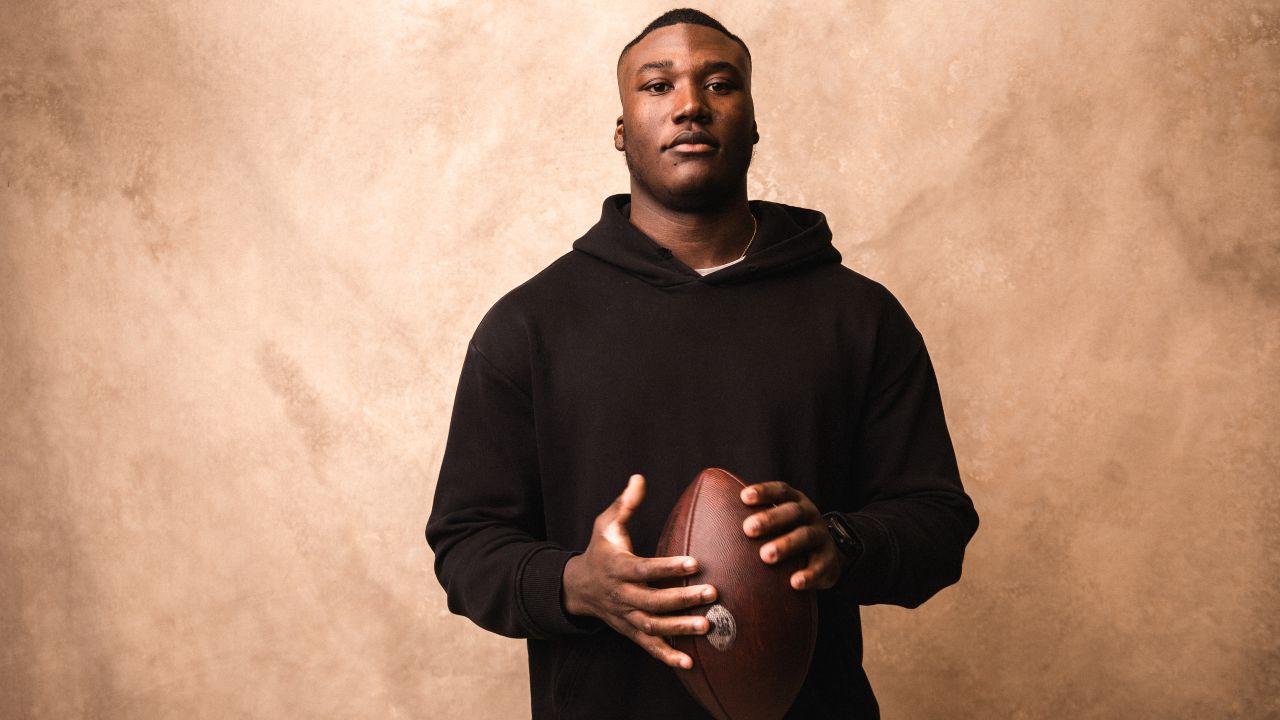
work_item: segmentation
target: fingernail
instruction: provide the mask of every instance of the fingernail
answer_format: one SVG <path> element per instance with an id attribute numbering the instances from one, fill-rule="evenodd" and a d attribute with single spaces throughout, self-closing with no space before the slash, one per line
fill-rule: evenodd
<path id="1" fill-rule="evenodd" d="M 696 569 L 696 561 L 691 558 L 684 561 L 683 566 L 684 570 L 688 571 L 692 571 Z"/>
<path id="2" fill-rule="evenodd" d="M 743 497 L 744 501 L 749 502 L 753 502 L 757 500 L 757 495 L 756 491 L 752 490 L 747 490 L 743 492 Z"/>
<path id="3" fill-rule="evenodd" d="M 756 534 L 760 530 L 760 523 L 754 520 L 749 520 L 746 524 L 745 530 L 748 535 L 752 535 Z"/>
<path id="4" fill-rule="evenodd" d="M 767 561 L 773 561 L 776 557 L 777 551 L 771 546 L 766 546 L 763 551 L 763 558 Z"/>
<path id="5" fill-rule="evenodd" d="M 714 595 L 714 591 L 711 587 L 707 587 L 702 591 L 701 596 L 704 600 L 709 600 L 713 599 Z"/>
<path id="6" fill-rule="evenodd" d="M 686 656 L 681 658 L 679 662 L 681 667 L 685 669 L 691 669 L 692 665 L 691 659 Z"/>
<path id="7" fill-rule="evenodd" d="M 796 589 L 803 589 L 805 585 L 804 577 L 797 577 L 793 579 L 793 587 Z"/>

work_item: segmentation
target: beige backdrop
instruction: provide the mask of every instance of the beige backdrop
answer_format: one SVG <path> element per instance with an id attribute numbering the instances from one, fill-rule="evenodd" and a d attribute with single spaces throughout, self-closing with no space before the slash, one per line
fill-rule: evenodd
<path id="1" fill-rule="evenodd" d="M 625 168 L 609 137 L 619 108 L 611 70 L 617 50 L 666 4 L 393 2 L 377 3 L 2 0 L 0 18 L 0 717 L 350 717 L 513 718 L 528 714 L 523 643 L 492 636 L 448 613 L 422 536 L 466 340 L 491 302 L 563 253 L 596 218 L 602 197 L 627 189 Z M 965 479 L 983 518 L 961 581 L 918 610 L 867 609 L 867 667 L 888 718 L 1280 718 L 1280 3 L 870 0 L 843 4 L 704 3 L 753 48 L 761 140 L 751 178 L 751 196 L 825 210 L 846 264 L 889 285 L 915 317 L 933 352 Z"/>

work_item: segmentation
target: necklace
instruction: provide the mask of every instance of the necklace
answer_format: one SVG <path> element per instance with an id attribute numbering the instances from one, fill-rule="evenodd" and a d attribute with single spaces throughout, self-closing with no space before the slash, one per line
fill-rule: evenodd
<path id="1" fill-rule="evenodd" d="M 751 214 L 753 229 L 751 237 L 742 254 L 739 259 L 745 258 L 748 250 L 753 242 L 758 230 L 758 225 L 754 214 Z"/>

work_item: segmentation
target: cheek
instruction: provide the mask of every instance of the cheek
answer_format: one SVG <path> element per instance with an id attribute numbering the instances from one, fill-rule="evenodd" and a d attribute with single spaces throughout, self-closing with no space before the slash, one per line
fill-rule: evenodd
<path id="1" fill-rule="evenodd" d="M 646 147 L 655 147 L 661 144 L 661 118 L 653 113 L 638 114 L 634 121 L 633 131 L 637 139 Z"/>
<path id="2" fill-rule="evenodd" d="M 755 131 L 753 127 L 752 122 L 749 118 L 737 118 L 732 126 L 735 139 L 733 144 L 735 149 L 746 153 L 751 153 L 755 145 Z"/>

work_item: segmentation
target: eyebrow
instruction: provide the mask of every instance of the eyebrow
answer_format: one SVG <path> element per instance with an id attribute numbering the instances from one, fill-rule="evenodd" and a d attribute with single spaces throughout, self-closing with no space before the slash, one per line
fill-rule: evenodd
<path id="1" fill-rule="evenodd" d="M 742 73 L 733 63 L 723 60 L 706 60 L 698 68 L 703 71 L 722 70 L 731 70 L 735 72 Z M 637 75 L 642 74 L 647 71 L 670 70 L 674 65 L 673 60 L 667 60 L 653 61 L 642 64 L 637 70 Z"/>

